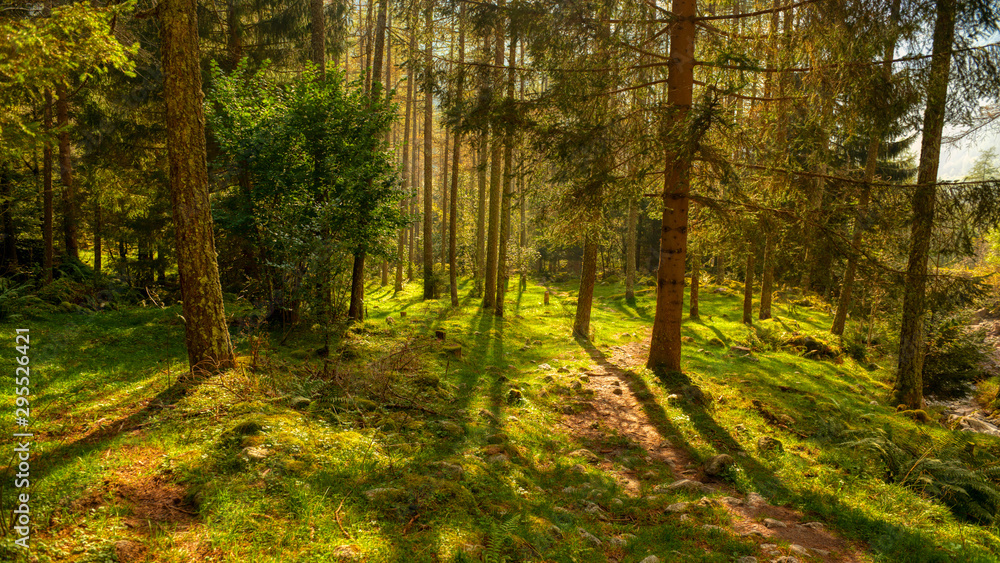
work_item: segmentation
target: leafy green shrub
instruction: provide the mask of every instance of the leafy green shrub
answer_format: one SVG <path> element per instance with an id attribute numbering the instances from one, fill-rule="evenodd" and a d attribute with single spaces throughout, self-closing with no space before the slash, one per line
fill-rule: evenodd
<path id="1" fill-rule="evenodd" d="M 969 392 L 971 383 L 987 376 L 984 370 L 984 364 L 989 360 L 992 350 L 985 340 L 985 330 L 970 331 L 966 328 L 968 320 L 963 316 L 957 315 L 946 318 L 942 321 L 931 325 L 928 335 L 927 352 L 924 362 L 923 381 L 925 394 L 940 396 L 959 396 Z"/>

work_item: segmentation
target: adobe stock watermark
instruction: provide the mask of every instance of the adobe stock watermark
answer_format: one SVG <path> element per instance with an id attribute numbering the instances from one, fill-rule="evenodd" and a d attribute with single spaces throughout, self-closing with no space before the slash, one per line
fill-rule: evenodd
<path id="1" fill-rule="evenodd" d="M 30 358 L 29 353 L 30 333 L 28 328 L 16 328 L 15 345 L 17 366 L 15 370 L 15 420 L 16 430 L 13 434 L 15 439 L 16 469 L 14 484 L 16 491 L 16 497 L 14 511 L 14 531 L 16 535 L 15 542 L 17 546 L 26 550 L 29 546 L 31 533 L 30 495 L 27 491 L 30 486 L 30 440 L 34 434 L 27 432 L 30 420 Z"/>

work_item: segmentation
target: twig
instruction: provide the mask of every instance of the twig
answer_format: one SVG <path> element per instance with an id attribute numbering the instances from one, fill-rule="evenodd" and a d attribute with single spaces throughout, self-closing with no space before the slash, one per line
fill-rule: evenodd
<path id="1" fill-rule="evenodd" d="M 342 499 L 334 513 L 337 524 L 340 529 L 346 538 L 353 541 L 354 539 L 348 531 L 343 527 L 340 516 L 340 511 L 343 505 L 343 501 Z"/>
<path id="2" fill-rule="evenodd" d="M 420 515 L 420 513 L 416 513 L 404 527 L 402 531 L 402 535 L 405 535 L 408 531 L 411 526 L 417 519 Z"/>

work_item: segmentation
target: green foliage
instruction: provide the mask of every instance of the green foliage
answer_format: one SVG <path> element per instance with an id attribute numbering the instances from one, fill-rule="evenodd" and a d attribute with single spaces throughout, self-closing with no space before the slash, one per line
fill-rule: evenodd
<path id="1" fill-rule="evenodd" d="M 924 362 L 923 380 L 925 393 L 933 395 L 954 396 L 968 392 L 970 383 L 985 377 L 984 366 L 991 354 L 991 348 L 984 340 L 985 330 L 971 331 L 967 329 L 968 319 L 963 315 L 954 315 L 931 325 L 928 334 L 927 351 Z"/>

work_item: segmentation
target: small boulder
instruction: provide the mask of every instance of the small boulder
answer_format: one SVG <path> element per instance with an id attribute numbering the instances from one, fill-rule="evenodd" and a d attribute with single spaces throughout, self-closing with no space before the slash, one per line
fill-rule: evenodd
<path id="1" fill-rule="evenodd" d="M 301 396 L 297 396 L 289 399 L 289 407 L 296 410 L 302 410 L 308 408 L 311 403 L 310 399 Z"/>
<path id="2" fill-rule="evenodd" d="M 671 513 L 684 513 L 689 509 L 690 503 L 686 502 L 677 502 L 679 503 L 674 503 L 666 507 L 665 511 Z"/>
<path id="3" fill-rule="evenodd" d="M 786 528 L 787 524 L 782 521 L 770 518 L 764 518 L 763 523 L 766 527 L 770 529 L 781 528 Z"/>
<path id="4" fill-rule="evenodd" d="M 757 441 L 757 449 L 762 452 L 773 451 L 783 452 L 783 444 L 778 440 L 769 436 L 761 436 Z"/>
<path id="5" fill-rule="evenodd" d="M 600 546 L 603 542 L 598 538 L 582 528 L 579 528 L 578 532 L 581 537 L 586 541 L 591 544 L 595 546 Z"/>
<path id="6" fill-rule="evenodd" d="M 660 563 L 660 562 L 659 558 L 655 555 L 650 555 L 639 562 L 642 563 Z"/>
<path id="7" fill-rule="evenodd" d="M 735 459 L 726 454 L 719 454 L 710 459 L 706 464 L 705 469 L 705 474 L 711 476 L 718 476 L 722 474 L 731 466 L 735 463 Z"/>

